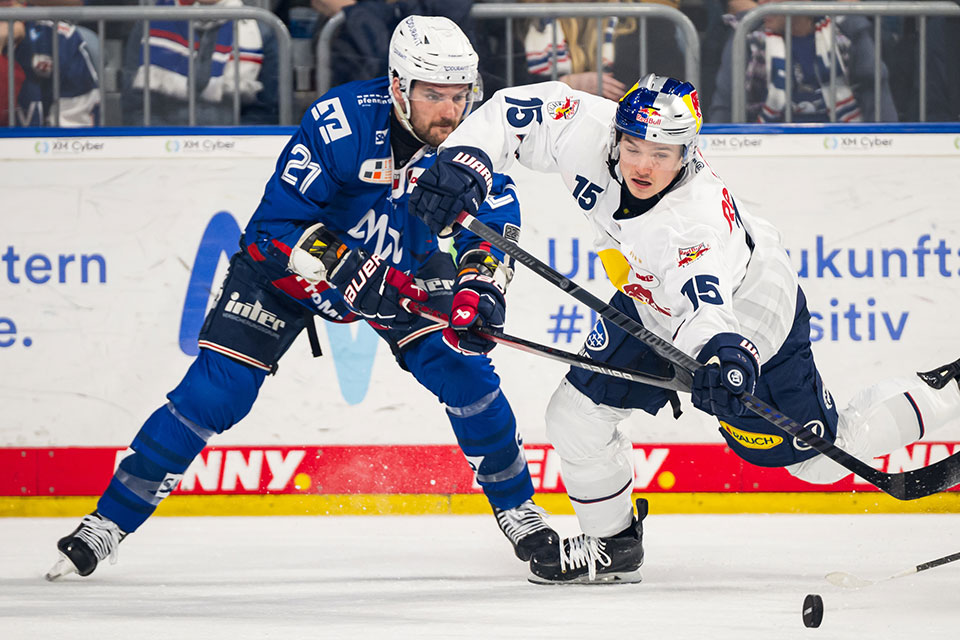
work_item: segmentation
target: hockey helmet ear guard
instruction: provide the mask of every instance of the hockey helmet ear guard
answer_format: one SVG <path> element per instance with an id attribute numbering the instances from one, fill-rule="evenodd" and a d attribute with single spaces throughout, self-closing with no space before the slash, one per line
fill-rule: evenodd
<path id="1" fill-rule="evenodd" d="M 430 17 L 414 15 L 406 18 L 397 26 L 391 38 L 388 61 L 390 79 L 397 78 L 402 99 L 399 103 L 391 90 L 391 97 L 404 127 L 416 136 L 409 121 L 411 113 L 410 93 L 414 80 L 438 84 L 465 84 L 470 86 L 463 117 L 467 116 L 475 105 L 482 101 L 483 93 L 478 68 L 479 59 L 469 40 L 457 24 L 445 17 Z"/>
<path id="2" fill-rule="evenodd" d="M 666 77 L 649 74 L 637 82 L 619 101 L 615 117 L 615 128 L 617 132 L 642 139 L 683 146 L 682 161 L 685 165 L 692 157 L 697 147 L 699 134 L 703 121 L 696 89 L 689 83 Z"/>

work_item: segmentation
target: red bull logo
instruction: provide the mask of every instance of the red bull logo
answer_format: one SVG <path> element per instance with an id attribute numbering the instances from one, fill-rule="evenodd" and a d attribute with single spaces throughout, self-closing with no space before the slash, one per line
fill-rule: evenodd
<path id="1" fill-rule="evenodd" d="M 548 107 L 552 112 L 551 116 L 554 120 L 567 119 L 573 118 L 578 109 L 580 101 L 568 97 L 562 102 L 553 102 L 548 105 Z"/>
<path id="2" fill-rule="evenodd" d="M 656 109 L 651 107 L 645 107 L 638 110 L 636 117 L 637 121 L 645 124 L 658 126 L 662 124 L 662 117 Z"/>
<path id="3" fill-rule="evenodd" d="M 665 316 L 671 316 L 670 310 L 657 304 L 654 300 L 653 296 L 649 289 L 638 283 L 627 283 L 622 288 L 623 292 L 632 298 L 650 306 Z"/>
<path id="4" fill-rule="evenodd" d="M 695 246 L 686 248 L 682 248 L 678 250 L 678 267 L 683 267 L 697 260 L 711 248 L 703 242 Z"/>

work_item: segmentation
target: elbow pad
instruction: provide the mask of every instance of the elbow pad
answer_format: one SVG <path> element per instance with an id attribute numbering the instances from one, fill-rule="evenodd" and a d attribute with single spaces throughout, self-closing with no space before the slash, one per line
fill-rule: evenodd
<path id="1" fill-rule="evenodd" d="M 288 263 L 288 269 L 313 284 L 326 280 L 328 274 L 348 250 L 347 246 L 338 239 L 336 235 L 319 222 L 307 228 L 291 251 Z"/>

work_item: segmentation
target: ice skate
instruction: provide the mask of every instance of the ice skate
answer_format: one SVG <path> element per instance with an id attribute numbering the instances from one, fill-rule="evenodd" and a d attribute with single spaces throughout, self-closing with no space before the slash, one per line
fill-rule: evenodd
<path id="1" fill-rule="evenodd" d="M 550 547 L 558 542 L 559 537 L 553 529 L 544 522 L 545 511 L 533 503 L 531 498 L 520 505 L 511 509 L 504 510 L 492 507 L 499 527 L 514 547 L 515 553 L 520 560 L 528 561 L 536 550 L 542 547 Z"/>
<path id="2" fill-rule="evenodd" d="M 533 555 L 530 562 L 531 573 L 530 582 L 541 584 L 597 584 L 636 583 L 642 580 L 640 569 L 644 556 L 642 544 L 642 523 L 648 511 L 647 501 L 641 497 L 637 502 L 637 516 L 632 525 L 622 532 L 610 537 L 595 537 L 584 534 L 560 541 L 557 545 L 542 549 Z"/>
<path id="3" fill-rule="evenodd" d="M 58 541 L 57 546 L 61 556 L 44 577 L 50 582 L 74 572 L 81 576 L 88 576 L 95 570 L 99 562 L 109 557 L 112 564 L 116 562 L 118 545 L 127 535 L 112 521 L 101 516 L 96 511 L 89 515 L 84 516 L 80 524 L 72 533 Z"/>
<path id="4" fill-rule="evenodd" d="M 917 372 L 917 374 L 926 384 L 935 389 L 941 389 L 947 385 L 951 380 L 956 380 L 960 386 L 960 359 L 927 372 Z"/>

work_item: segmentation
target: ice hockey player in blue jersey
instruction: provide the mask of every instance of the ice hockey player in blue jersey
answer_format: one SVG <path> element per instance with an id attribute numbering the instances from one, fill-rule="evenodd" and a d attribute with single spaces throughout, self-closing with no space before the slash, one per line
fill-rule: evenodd
<path id="1" fill-rule="evenodd" d="M 297 336 L 318 315 L 335 322 L 366 320 L 390 346 L 399 364 L 442 402 L 459 444 L 517 556 L 526 561 L 540 545 L 555 545 L 557 538 L 532 500 L 534 491 L 513 414 L 486 353 L 494 345 L 463 330 L 442 327 L 407 312 L 402 303 L 406 297 L 447 313 L 453 308 L 476 323 L 502 327 L 505 309 L 504 292 L 513 272 L 508 259 L 475 236 L 461 233 L 454 242 L 459 264 L 438 248 L 438 237 L 408 211 L 407 198 L 418 176 L 435 161 L 436 149 L 480 98 L 475 51 L 459 28 L 448 19 L 411 16 L 399 24 L 390 43 L 389 77 L 341 85 L 314 102 L 282 153 L 260 203 L 245 230 L 216 303 L 199 332 L 200 353 L 181 382 L 140 429 L 92 514 L 85 516 L 76 530 L 58 542 L 60 559 L 46 576 L 52 580 L 71 572 L 87 576 L 108 556 L 114 561 L 120 540 L 137 529 L 179 482 L 186 469 L 213 435 L 229 429 L 250 411 L 262 383 Z M 490 197 L 478 210 L 485 221 L 510 237 L 519 234 L 519 209 L 510 179 L 490 174 Z M 237 313 L 237 309 L 260 308 L 256 317 Z"/>

